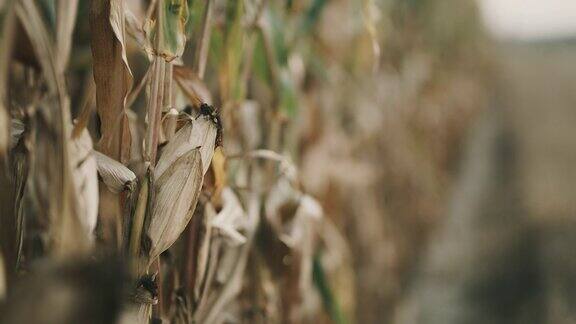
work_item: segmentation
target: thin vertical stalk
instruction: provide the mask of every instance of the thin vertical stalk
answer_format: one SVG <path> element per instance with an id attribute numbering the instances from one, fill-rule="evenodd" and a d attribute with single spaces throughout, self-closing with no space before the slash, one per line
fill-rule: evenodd
<path id="1" fill-rule="evenodd" d="M 203 79 L 204 77 L 207 61 L 211 35 L 212 25 L 212 4 L 213 0 L 207 0 L 203 16 L 201 39 L 198 41 L 195 54 L 196 59 L 194 63 L 193 69 L 197 74 L 200 79 Z"/>

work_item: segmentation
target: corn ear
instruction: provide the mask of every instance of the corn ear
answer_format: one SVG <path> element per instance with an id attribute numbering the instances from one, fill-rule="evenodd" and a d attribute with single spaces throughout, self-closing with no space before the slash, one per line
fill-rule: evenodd
<path id="1" fill-rule="evenodd" d="M 127 190 L 131 191 L 134 189 L 136 178 L 136 174 L 119 162 L 99 152 L 94 151 L 94 155 L 97 165 L 97 169 L 98 173 L 109 190 L 114 193 L 118 193 Z"/>
<path id="2" fill-rule="evenodd" d="M 214 152 L 217 129 L 213 122 L 208 118 L 204 116 L 199 117 L 183 126 L 168 143 L 164 149 L 161 157 L 155 169 L 155 178 L 159 179 L 174 162 L 174 161 L 182 156 L 190 150 L 195 148 L 199 148 L 202 162 L 202 175 L 205 175 L 210 165 Z"/>
<path id="3" fill-rule="evenodd" d="M 199 149 L 192 149 L 173 162 L 166 170 L 156 182 L 156 195 L 149 228 L 148 235 L 151 241 L 151 247 L 149 255 L 150 260 L 154 260 L 164 251 L 170 247 L 184 230 L 192 215 L 189 211 L 194 209 L 198 200 L 203 179 L 202 168 L 202 162 Z M 172 156 L 163 155 L 162 159 L 172 159 Z"/>

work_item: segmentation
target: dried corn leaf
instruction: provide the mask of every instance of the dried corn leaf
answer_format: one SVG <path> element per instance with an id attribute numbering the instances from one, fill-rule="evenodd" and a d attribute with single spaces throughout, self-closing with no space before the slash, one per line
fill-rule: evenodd
<path id="1" fill-rule="evenodd" d="M 78 4 L 78 0 L 57 0 L 57 17 L 56 21 L 57 25 L 56 40 L 56 52 L 57 54 L 56 59 L 57 71 L 61 74 L 63 74 L 69 59 L 72 46 L 72 39 L 76 17 Z"/>
<path id="2" fill-rule="evenodd" d="M 243 224 L 246 220 L 246 217 L 243 208 L 235 194 L 230 188 L 225 188 L 222 193 L 223 207 L 221 211 L 216 216 L 212 221 L 212 226 L 215 231 L 223 237 L 225 242 L 231 246 L 238 246 L 246 242 L 246 238 L 239 232 L 243 230 Z"/>
<path id="3" fill-rule="evenodd" d="M 23 0 L 16 3 L 16 12 L 26 32 L 42 70 L 43 78 L 48 91 L 44 103 L 35 116 L 37 131 L 32 137 L 32 142 L 36 143 L 35 151 L 31 159 L 31 179 L 30 183 L 35 200 L 36 214 L 50 224 L 49 233 L 49 248 L 53 254 L 60 256 L 84 252 L 88 246 L 89 239 L 84 235 L 77 235 L 83 231 L 78 215 L 76 195 L 71 177 L 72 171 L 68 155 L 69 149 L 68 136 L 71 123 L 69 108 L 69 102 L 62 73 L 58 72 L 53 49 L 53 43 L 36 2 L 29 0 Z"/>
<path id="4" fill-rule="evenodd" d="M 136 178 L 136 174 L 119 162 L 99 152 L 94 151 L 94 155 L 97 166 L 98 173 L 110 191 L 114 193 L 118 193 L 126 190 L 131 191 L 134 189 Z"/>
<path id="5" fill-rule="evenodd" d="M 11 186 L 12 185 L 10 194 L 5 196 L 9 199 L 13 200 L 13 207 L 4 206 L 7 217 L 15 217 L 13 232 L 15 236 L 14 246 L 10 246 L 11 248 L 15 248 L 16 258 L 16 267 L 18 266 L 21 258 L 24 234 L 24 198 L 29 169 L 29 152 L 24 142 L 20 142 L 11 152 L 12 176 Z M 7 211 L 13 209 L 13 213 L 11 214 Z"/>
<path id="6" fill-rule="evenodd" d="M 13 10 L 13 6 L 14 0 L 5 1 L 0 11 L 0 155 L 4 155 L 6 152 L 10 144 L 9 140 L 10 124 L 10 117 L 8 108 L 6 105 L 6 87 L 8 75 L 8 69 L 10 62 L 10 54 L 12 53 L 13 35 L 13 31 L 15 27 L 15 21 L 16 21 Z"/>
<path id="7" fill-rule="evenodd" d="M 91 42 L 94 78 L 96 86 L 96 97 L 97 109 L 101 122 L 101 131 L 102 137 L 98 145 L 100 150 L 105 154 L 123 163 L 127 163 L 130 157 L 130 131 L 125 109 L 126 98 L 132 84 L 132 75 L 127 61 L 125 45 L 125 18 L 123 1 L 119 0 L 91 0 L 90 21 L 92 35 Z"/>
<path id="8" fill-rule="evenodd" d="M 283 228 L 284 232 L 280 234 L 280 239 L 289 246 L 295 248 L 301 248 L 306 245 L 310 244 L 309 240 L 315 236 L 315 231 L 319 225 L 323 215 L 323 211 L 321 206 L 315 199 L 308 195 L 304 195 L 300 199 L 299 205 L 292 221 L 285 222 Z M 313 259 L 311 254 L 309 260 Z"/>
<path id="9" fill-rule="evenodd" d="M 184 50 L 186 41 L 185 27 L 188 16 L 188 4 L 186 0 L 158 0 L 157 25 L 157 29 L 155 32 L 155 38 L 156 54 L 162 57 L 167 61 L 171 61 L 176 58 L 181 56 Z"/>
<path id="10" fill-rule="evenodd" d="M 144 52 L 148 54 L 152 54 L 152 48 L 149 42 L 143 29 L 142 28 L 142 24 L 132 11 L 125 7 L 126 26 L 126 30 L 128 34 L 132 37 Z"/>
<path id="11" fill-rule="evenodd" d="M 70 156 L 70 162 L 73 167 L 72 174 L 72 180 L 75 188 L 77 205 L 77 211 L 81 226 L 84 230 L 84 234 L 91 240 L 93 237 L 93 232 L 96 226 L 98 213 L 99 197 L 97 166 L 96 160 L 93 155 L 93 151 L 92 140 L 87 130 L 85 128 L 80 137 L 76 139 L 71 143 Z"/>
<path id="12" fill-rule="evenodd" d="M 243 244 L 235 247 L 228 247 L 222 250 L 224 254 L 213 253 L 221 248 L 223 241 L 214 238 L 210 256 L 211 261 L 218 260 L 218 262 L 211 262 L 207 277 L 207 287 L 202 300 L 194 316 L 195 320 L 200 323 L 220 323 L 227 307 L 236 299 L 242 288 L 245 269 L 255 236 L 259 221 L 260 207 L 260 201 L 257 195 L 253 195 L 249 198 L 248 205 L 248 212 L 246 213 L 242 210 L 242 220 L 240 223 L 240 218 L 236 218 L 238 227 L 243 229 L 246 240 Z M 230 210 L 237 211 L 233 214 L 239 215 L 238 199 L 232 191 L 227 188 L 226 200 Z"/>
<path id="13" fill-rule="evenodd" d="M 78 235 L 85 232 L 80 221 L 74 182 L 72 178 L 72 172 L 67 151 L 69 143 L 63 141 L 64 135 L 64 128 L 58 117 L 56 100 L 51 100 L 36 115 L 35 122 L 35 133 L 32 140 L 34 149 L 31 160 L 31 169 L 29 181 L 32 191 L 36 215 L 49 222 L 50 248 L 54 254 L 59 255 L 73 254 L 85 251 L 88 246 L 89 240 L 88 235 Z"/>
<path id="14" fill-rule="evenodd" d="M 11 147 L 9 148 L 12 148 L 17 144 L 25 130 L 25 126 L 23 122 L 22 121 L 18 119 L 12 118 L 11 122 L 10 133 L 11 143 L 10 141 Z"/>
<path id="15" fill-rule="evenodd" d="M 154 260 L 164 251 L 170 247 L 184 230 L 192 215 L 189 211 L 195 208 L 201 189 L 203 176 L 202 171 L 202 161 L 199 149 L 192 149 L 174 161 L 158 179 L 156 183 L 156 193 L 154 205 L 151 216 L 150 225 L 148 229 L 148 236 L 151 242 L 150 260 Z M 168 159 L 172 160 L 172 156 L 164 156 L 159 160 Z"/>
<path id="16" fill-rule="evenodd" d="M 59 105 L 64 105 L 65 95 L 64 82 L 56 67 L 53 45 L 53 41 L 50 36 L 46 26 L 43 20 L 42 15 L 35 1 L 31 0 L 16 1 L 16 12 L 31 42 L 36 57 L 42 69 L 43 75 L 50 93 L 58 96 Z M 63 113 L 68 113 L 68 111 L 63 111 Z"/>
<path id="17" fill-rule="evenodd" d="M 192 69 L 184 66 L 180 66 L 174 65 L 174 78 L 182 91 L 192 105 L 199 107 L 202 103 L 206 103 L 211 105 L 213 101 L 210 91 L 206 85 L 198 76 Z"/>
<path id="18" fill-rule="evenodd" d="M 196 148 L 200 148 L 203 169 L 202 170 L 202 176 L 206 173 L 210 165 L 214 151 L 217 129 L 213 122 L 208 118 L 204 116 L 199 116 L 198 118 L 188 123 L 181 128 L 168 143 L 163 150 L 161 157 L 155 169 L 155 178 L 160 178 L 169 167 L 173 164 L 175 160 L 179 158 L 192 149 Z"/>

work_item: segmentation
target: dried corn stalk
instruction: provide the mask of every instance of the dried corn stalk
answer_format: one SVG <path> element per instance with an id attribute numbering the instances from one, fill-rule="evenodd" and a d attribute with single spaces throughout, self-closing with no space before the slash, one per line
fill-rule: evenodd
<path id="1" fill-rule="evenodd" d="M 91 1 L 90 20 L 92 35 L 91 39 L 92 47 L 94 80 L 96 85 L 96 102 L 98 111 L 102 124 L 102 137 L 99 143 L 100 151 L 114 159 L 124 163 L 128 162 L 130 149 L 130 131 L 125 110 L 126 97 L 132 84 L 132 75 L 126 55 L 125 34 L 124 1 L 120 0 L 99 0 Z"/>

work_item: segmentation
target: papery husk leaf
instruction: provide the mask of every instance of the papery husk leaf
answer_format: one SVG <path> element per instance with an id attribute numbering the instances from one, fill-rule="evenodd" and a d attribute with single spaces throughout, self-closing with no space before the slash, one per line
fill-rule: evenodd
<path id="1" fill-rule="evenodd" d="M 85 128 L 80 137 L 72 141 L 70 152 L 70 162 L 73 167 L 72 174 L 72 178 L 76 193 L 77 211 L 80 223 L 84 230 L 84 234 L 91 240 L 93 239 L 93 233 L 97 222 L 99 199 L 97 164 L 93 154 L 92 140 L 87 130 Z"/>
<path id="2" fill-rule="evenodd" d="M 184 230 L 192 215 L 189 211 L 194 209 L 198 200 L 202 184 L 203 177 L 202 170 L 202 161 L 199 149 L 196 148 L 189 151 L 173 162 L 157 180 L 155 189 L 156 195 L 149 228 L 147 232 L 151 242 L 150 260 L 154 260 L 164 251 L 170 247 Z M 160 159 L 171 159 L 171 156 L 164 156 Z"/>
<path id="3" fill-rule="evenodd" d="M 114 193 L 118 193 L 126 190 L 131 191 L 135 188 L 136 176 L 133 171 L 132 171 L 119 162 L 97 151 L 94 151 L 94 155 L 97 166 L 98 173 L 109 190 Z"/>
<path id="4" fill-rule="evenodd" d="M 182 91 L 191 104 L 198 107 L 203 103 L 208 103 L 206 104 L 212 105 L 213 101 L 212 96 L 210 91 L 206 85 L 192 69 L 184 66 L 174 65 L 174 78 Z"/>
<path id="5" fill-rule="evenodd" d="M 127 61 L 125 43 L 125 24 L 124 5 L 122 0 L 95 0 L 91 2 L 90 17 L 94 80 L 96 85 L 96 99 L 97 109 L 101 122 L 101 132 L 102 136 L 98 145 L 101 152 L 123 163 L 128 163 L 130 156 L 130 132 L 128 120 L 125 111 L 126 97 L 132 85 L 132 75 Z"/>
<path id="6" fill-rule="evenodd" d="M 155 178 L 160 178 L 168 168 L 177 159 L 182 156 L 190 150 L 198 147 L 201 155 L 203 169 L 202 170 L 202 175 L 205 175 L 210 165 L 213 156 L 217 131 L 216 127 L 210 119 L 204 116 L 199 117 L 183 126 L 174 136 L 163 149 L 161 157 L 155 169 Z"/>

